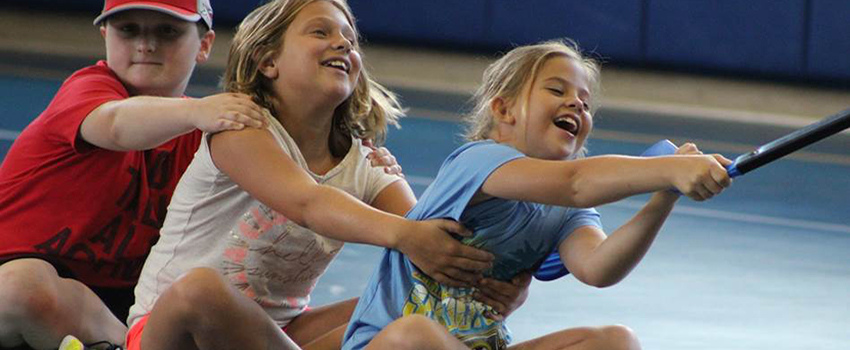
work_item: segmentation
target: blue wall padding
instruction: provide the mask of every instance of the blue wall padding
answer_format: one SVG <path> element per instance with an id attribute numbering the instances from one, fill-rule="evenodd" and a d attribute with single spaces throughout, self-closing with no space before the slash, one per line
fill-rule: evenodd
<path id="1" fill-rule="evenodd" d="M 265 0 L 211 0 L 211 5 L 213 6 L 214 20 L 214 27 L 220 27 L 218 25 L 234 27 L 238 25 L 246 15 L 265 2 Z"/>
<path id="2" fill-rule="evenodd" d="M 659 0 L 649 0 L 648 11 L 646 59 L 661 64 L 667 63 L 737 71 L 747 71 L 759 73 L 770 73 L 787 76 L 799 75 L 802 71 L 805 27 L 805 0 L 717 0 L 707 1 L 687 0 L 681 1 Z"/>
<path id="3" fill-rule="evenodd" d="M 481 41 L 487 32 L 488 0 L 435 0 L 413 1 L 385 0 L 351 0 L 349 4 L 357 19 L 357 25 L 367 39 L 388 39 L 400 42 L 438 44 L 457 46 L 469 46 L 482 48 Z"/>
<path id="4" fill-rule="evenodd" d="M 519 0 L 496 0 L 494 8 L 488 41 L 498 47 L 511 47 L 517 44 L 525 44 L 553 38 L 566 37 L 576 40 L 584 50 L 599 53 L 606 57 L 630 61 L 638 61 L 642 60 L 641 36 L 642 2 L 633 0 L 581 1 Z"/>
<path id="5" fill-rule="evenodd" d="M 850 82 L 850 0 L 478 0 L 348 0 L 366 40 L 491 51 L 503 51 L 512 47 L 560 37 L 569 37 L 577 41 L 584 50 L 593 52 L 609 61 L 788 78 L 820 79 Z M 102 8 L 103 0 L 1 0 L 0 7 L 11 6 L 54 12 L 70 11 L 90 13 L 93 19 Z M 212 0 L 217 28 L 235 26 L 256 6 L 269 0 Z"/>
<path id="6" fill-rule="evenodd" d="M 806 73 L 810 75 L 831 79 L 850 79 L 850 0 L 812 0 L 810 35 Z"/>

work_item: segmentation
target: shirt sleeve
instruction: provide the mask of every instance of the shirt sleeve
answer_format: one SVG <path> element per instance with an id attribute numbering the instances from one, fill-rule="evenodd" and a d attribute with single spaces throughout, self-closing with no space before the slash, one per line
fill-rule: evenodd
<path id="1" fill-rule="evenodd" d="M 494 171 L 508 162 L 525 156 L 514 148 L 489 141 L 481 141 L 466 144 L 451 154 L 443 163 L 434 182 L 428 187 L 419 200 L 417 204 L 407 216 L 414 219 L 447 218 L 459 221 L 462 213 L 474 195 Z"/>
<path id="2" fill-rule="evenodd" d="M 105 65 L 99 65 L 86 68 L 75 73 L 64 82 L 46 111 L 44 121 L 49 131 L 49 136 L 54 142 L 70 144 L 76 152 L 83 152 L 93 149 L 93 146 L 78 138 L 80 126 L 89 113 L 106 102 L 124 99 L 130 96 L 120 82 Z"/>
<path id="3" fill-rule="evenodd" d="M 366 164 L 367 168 L 367 178 L 366 189 L 363 200 L 366 203 L 371 204 L 386 187 L 395 182 L 402 180 L 402 176 L 386 174 L 383 167 L 373 167 L 367 160 Z M 365 158 L 371 150 L 369 148 L 362 146 L 362 141 L 356 138 L 355 142 L 355 146 L 359 147 L 361 156 L 365 159 Z"/>
<path id="4" fill-rule="evenodd" d="M 560 231 L 560 236 L 558 240 L 558 246 L 574 231 L 582 227 L 591 226 L 602 229 L 601 216 L 595 208 L 568 208 L 567 218 L 568 217 Z"/>

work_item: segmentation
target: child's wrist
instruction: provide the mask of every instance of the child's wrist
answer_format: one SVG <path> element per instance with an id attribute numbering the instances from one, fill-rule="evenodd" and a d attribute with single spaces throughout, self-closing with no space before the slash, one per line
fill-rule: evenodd
<path id="1" fill-rule="evenodd" d="M 387 248 L 399 251 L 403 253 L 406 251 L 405 246 L 406 233 L 413 229 L 408 226 L 412 223 L 410 221 L 403 219 L 399 225 L 394 225 L 396 229 L 390 231 L 391 233 L 387 238 Z"/>

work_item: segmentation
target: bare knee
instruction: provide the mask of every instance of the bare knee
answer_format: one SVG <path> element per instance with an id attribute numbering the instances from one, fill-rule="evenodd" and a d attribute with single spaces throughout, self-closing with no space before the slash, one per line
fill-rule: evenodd
<path id="1" fill-rule="evenodd" d="M 228 306 L 232 304 L 232 299 L 235 293 L 221 274 L 214 269 L 206 268 L 194 268 L 175 281 L 157 301 L 157 305 L 166 304 L 162 307 L 172 312 L 181 314 L 187 320 L 201 320 L 227 316 Z"/>
<path id="2" fill-rule="evenodd" d="M 408 315 L 394 321 L 383 330 L 376 339 L 379 339 L 380 344 L 380 348 L 395 349 L 419 349 L 428 348 L 435 343 L 439 343 L 439 339 L 445 339 L 450 336 L 443 326 L 424 316 L 420 315 Z"/>
<path id="3" fill-rule="evenodd" d="M 38 320 L 49 320 L 55 317 L 59 309 L 59 293 L 58 286 L 60 278 L 49 264 L 43 261 L 34 259 L 23 259 L 8 262 L 0 267 L 0 314 L 0 318 L 12 318 L 20 320 L 29 320 L 39 324 Z"/>
<path id="4" fill-rule="evenodd" d="M 628 327 L 621 325 L 614 325 L 610 326 L 599 327 L 599 332 L 601 343 L 605 344 L 605 349 L 620 350 L 637 350 L 641 349 L 639 342 L 633 330 Z"/>

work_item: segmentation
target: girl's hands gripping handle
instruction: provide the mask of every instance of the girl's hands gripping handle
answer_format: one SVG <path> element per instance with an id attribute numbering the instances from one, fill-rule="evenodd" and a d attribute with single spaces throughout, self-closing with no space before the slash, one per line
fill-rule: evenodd
<path id="1" fill-rule="evenodd" d="M 686 158 L 681 158 L 682 165 L 672 168 L 671 177 L 676 193 L 683 194 L 697 201 L 707 200 L 718 194 L 731 185 L 731 177 L 736 174 L 729 170 L 734 168 L 734 162 L 718 154 L 704 156 L 693 143 L 687 143 L 678 148 L 668 140 L 662 140 L 652 146 L 644 152 L 641 156 L 661 156 L 673 154 L 691 156 Z"/>
<path id="2" fill-rule="evenodd" d="M 400 236 L 396 248 L 407 256 L 413 264 L 426 274 L 442 284 L 458 287 L 471 287 L 482 278 L 482 272 L 490 267 L 494 258 L 492 254 L 463 244 L 458 240 L 452 237 L 452 234 L 469 237 L 472 233 L 455 221 L 438 219 L 423 221 L 410 221 L 411 228 Z"/>

